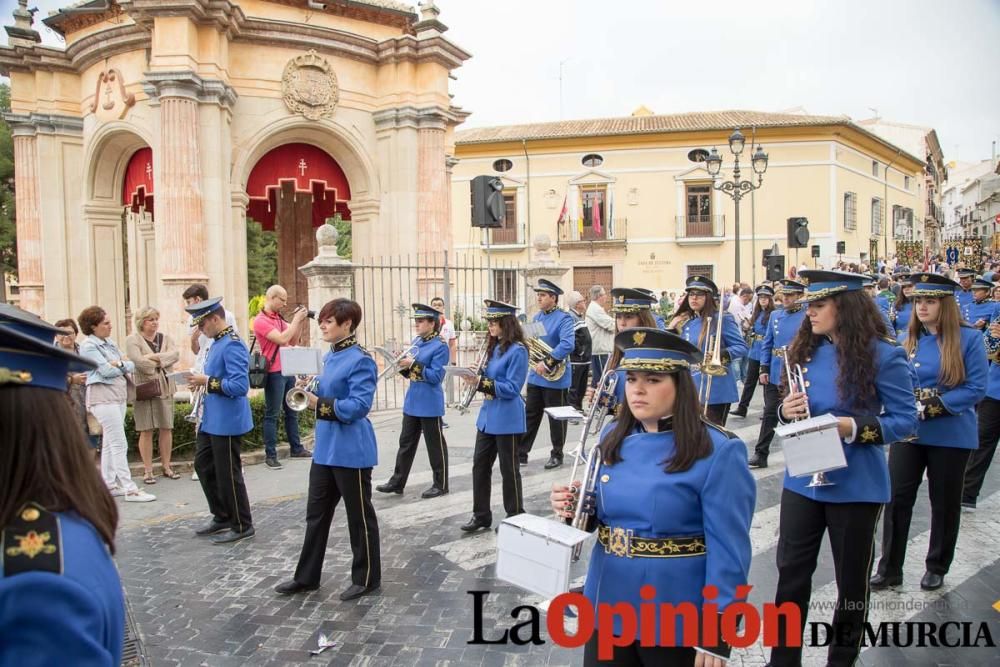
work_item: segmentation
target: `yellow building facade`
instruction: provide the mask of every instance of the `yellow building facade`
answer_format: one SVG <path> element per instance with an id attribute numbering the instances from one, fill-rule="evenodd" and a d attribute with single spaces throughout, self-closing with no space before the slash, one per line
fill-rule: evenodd
<path id="1" fill-rule="evenodd" d="M 831 266 L 839 260 L 869 262 L 895 253 L 893 214 L 923 220 L 922 161 L 842 117 L 832 117 L 735 111 L 671 115 L 635 115 L 631 117 L 472 129 L 457 132 L 452 185 L 453 236 L 456 250 L 486 251 L 487 232 L 470 227 L 469 180 L 480 174 L 494 175 L 503 179 L 507 217 L 504 228 L 489 231 L 489 255 L 518 263 L 533 261 L 532 241 L 546 235 L 558 252 L 558 264 L 569 268 L 562 286 L 583 291 L 594 283 L 668 289 L 680 289 L 689 274 L 709 275 L 720 285 L 730 285 L 736 277 L 735 205 L 731 198 L 715 188 L 704 164 L 690 161 L 692 149 L 717 147 L 724 161 L 719 181 L 732 178 L 733 159 L 727 141 L 734 128 L 741 128 L 747 139 L 741 158 L 742 179 L 758 180 L 750 165 L 751 134 L 770 156 L 760 189 L 742 198 L 740 214 L 740 280 L 753 283 L 763 281 L 762 252 L 776 244 L 788 265 Z M 788 251 L 786 220 L 791 217 L 808 218 L 809 247 Z M 819 258 L 812 259 L 810 246 L 818 246 Z"/>

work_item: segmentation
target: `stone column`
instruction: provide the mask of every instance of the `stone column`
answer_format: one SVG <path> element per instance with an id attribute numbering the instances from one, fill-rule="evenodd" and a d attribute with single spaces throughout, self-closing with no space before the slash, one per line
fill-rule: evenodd
<path id="1" fill-rule="evenodd" d="M 354 266 L 351 262 L 337 254 L 337 245 L 338 233 L 332 225 L 321 225 L 316 231 L 318 254 L 313 260 L 299 269 L 308 281 L 308 308 L 318 314 L 326 303 L 337 298 L 353 298 Z M 310 338 L 313 348 L 322 345 L 322 339 L 316 320 L 310 320 Z"/>
<path id="2" fill-rule="evenodd" d="M 552 245 L 550 237 L 546 234 L 539 234 L 534 237 L 532 244 L 532 258 L 527 267 L 525 273 L 529 286 L 534 286 L 540 278 L 549 280 L 567 292 L 571 290 L 571 285 L 567 284 L 564 277 L 570 268 L 561 266 L 553 256 L 551 251 Z M 534 315 L 539 310 L 532 291 L 527 292 L 525 310 L 529 323 Z M 564 307 L 565 296 L 560 297 L 559 306 Z"/>
<path id="3" fill-rule="evenodd" d="M 16 225 L 18 252 L 18 282 L 21 308 L 44 317 L 44 296 L 43 255 L 39 193 L 39 172 L 37 140 L 34 128 L 14 125 L 12 129 L 15 161 L 15 187 Z"/>

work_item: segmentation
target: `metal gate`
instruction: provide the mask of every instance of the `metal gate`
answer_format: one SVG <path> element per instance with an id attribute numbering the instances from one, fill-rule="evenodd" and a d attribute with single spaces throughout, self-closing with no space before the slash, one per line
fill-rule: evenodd
<path id="1" fill-rule="evenodd" d="M 483 299 L 496 299 L 516 305 L 523 310 L 528 302 L 529 288 L 523 266 L 475 254 L 465 255 L 444 251 L 439 253 L 366 258 L 354 265 L 353 298 L 362 306 L 363 316 L 357 334 L 360 343 L 373 353 L 380 371 L 384 369 L 387 357 L 375 348 L 398 352 L 406 348 L 414 336 L 411 303 L 429 304 L 434 297 L 443 298 L 445 305 L 445 315 L 453 324 L 457 338 L 452 364 L 468 367 L 476 363 L 478 352 L 486 336 L 486 324 L 482 317 Z M 396 373 L 379 382 L 372 410 L 401 409 L 407 382 Z M 449 378 L 445 386 L 447 403 L 453 403 L 460 390 L 458 379 Z"/>

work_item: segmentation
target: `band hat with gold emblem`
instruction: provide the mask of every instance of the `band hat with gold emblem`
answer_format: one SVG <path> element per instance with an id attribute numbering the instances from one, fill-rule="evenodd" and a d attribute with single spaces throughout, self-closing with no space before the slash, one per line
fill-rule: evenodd
<path id="1" fill-rule="evenodd" d="M 442 314 L 439 310 L 425 304 L 417 303 L 412 303 L 411 306 L 413 312 L 410 319 L 425 319 L 423 318 L 438 320 Z"/>
<path id="2" fill-rule="evenodd" d="M 805 295 L 799 299 L 797 303 L 806 303 L 830 297 L 836 294 L 864 289 L 863 288 L 868 277 L 864 275 L 840 271 L 822 270 L 811 270 L 807 269 L 799 272 L 799 276 L 807 283 Z"/>
<path id="3" fill-rule="evenodd" d="M 960 278 L 970 278 L 970 277 L 974 278 L 976 274 L 975 270 L 967 268 L 961 268 L 956 271 L 957 276 Z"/>
<path id="4" fill-rule="evenodd" d="M 0 386 L 22 386 L 48 388 L 63 392 L 67 391 L 67 373 L 92 371 L 98 364 L 57 346 L 53 342 L 54 335 L 63 331 L 27 312 L 12 306 L 5 306 L 0 314 Z"/>
<path id="5" fill-rule="evenodd" d="M 545 279 L 539 279 L 536 286 L 532 288 L 535 292 L 547 292 L 559 297 L 564 293 L 562 289 L 552 282 Z"/>
<path id="6" fill-rule="evenodd" d="M 653 290 L 646 288 L 639 287 L 633 289 L 647 296 L 651 303 L 654 305 L 659 303 L 659 299 Z"/>
<path id="7" fill-rule="evenodd" d="M 635 313 L 646 310 L 650 310 L 652 304 L 648 296 L 637 288 L 615 288 L 611 290 L 612 302 L 610 312 L 614 314 L 623 313 Z"/>
<path id="8" fill-rule="evenodd" d="M 957 290 L 962 288 L 957 282 L 942 275 L 933 273 L 915 273 L 910 276 L 913 282 L 913 289 L 911 293 L 911 298 L 920 297 L 954 297 Z"/>
<path id="9" fill-rule="evenodd" d="M 911 273 L 905 272 L 893 274 L 893 278 L 902 285 L 912 285 Z"/>
<path id="10" fill-rule="evenodd" d="M 192 325 L 199 325 L 203 319 L 217 310 L 224 312 L 221 305 L 223 297 L 215 297 L 210 299 L 205 300 L 186 306 L 185 310 L 192 316 Z"/>
<path id="11" fill-rule="evenodd" d="M 483 314 L 484 319 L 489 320 L 497 320 L 507 316 L 515 316 L 518 309 L 516 306 L 494 300 L 484 300 L 485 310 Z"/>
<path id="12" fill-rule="evenodd" d="M 971 289 L 975 290 L 979 289 L 986 290 L 992 290 L 994 286 L 992 282 L 982 277 L 977 277 L 973 282 Z"/>
<path id="13" fill-rule="evenodd" d="M 770 286 L 766 285 L 759 285 L 755 290 L 756 296 L 761 296 L 774 297 L 775 292 Z"/>
<path id="14" fill-rule="evenodd" d="M 686 281 L 686 285 L 685 289 L 687 292 L 696 291 L 701 291 L 710 293 L 713 297 L 718 297 L 719 293 L 717 285 L 710 279 L 704 276 L 696 275 L 689 277 Z"/>
<path id="15" fill-rule="evenodd" d="M 617 334 L 614 340 L 616 348 L 622 352 L 622 357 L 618 370 L 660 373 L 671 373 L 688 370 L 700 361 L 702 356 L 698 347 L 675 334 L 655 328 L 640 327 L 627 329 Z"/>
<path id="16" fill-rule="evenodd" d="M 802 282 L 789 279 L 783 279 L 777 282 L 781 285 L 781 291 L 785 293 L 801 293 L 806 291 L 806 285 Z"/>

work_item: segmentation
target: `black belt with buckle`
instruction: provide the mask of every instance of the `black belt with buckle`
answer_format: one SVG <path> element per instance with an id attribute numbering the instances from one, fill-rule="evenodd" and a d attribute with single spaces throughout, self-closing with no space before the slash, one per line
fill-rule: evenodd
<path id="1" fill-rule="evenodd" d="M 671 537 L 651 538 L 634 536 L 634 530 L 617 527 L 611 527 L 602 524 L 598 526 L 598 541 L 604 547 L 605 553 L 621 557 L 662 558 L 688 557 L 706 555 L 705 539 L 703 535 L 683 537 Z"/>
<path id="2" fill-rule="evenodd" d="M 939 396 L 939 390 L 936 388 L 915 388 L 914 391 L 915 398 L 918 400 L 927 400 Z"/>

